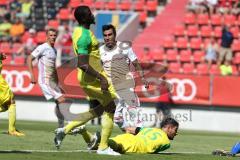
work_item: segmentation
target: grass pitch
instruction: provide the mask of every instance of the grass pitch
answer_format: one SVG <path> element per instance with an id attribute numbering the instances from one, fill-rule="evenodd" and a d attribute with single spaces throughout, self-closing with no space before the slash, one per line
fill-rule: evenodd
<path id="1" fill-rule="evenodd" d="M 211 153 L 214 149 L 224 149 L 229 150 L 234 143 L 240 139 L 240 135 L 231 133 L 204 132 L 194 131 L 181 131 L 180 129 L 178 136 L 176 136 L 174 141 L 172 141 L 171 148 L 161 154 L 126 154 L 118 157 L 98 155 L 95 153 L 89 153 L 86 149 L 86 145 L 80 135 L 76 136 L 71 136 L 69 135 L 65 138 L 60 150 L 56 150 L 53 142 L 54 134 L 53 132 L 56 127 L 56 123 L 40 122 L 18 121 L 17 124 L 18 128 L 27 135 L 24 137 L 13 137 L 6 134 L 8 124 L 6 120 L 0 120 L 0 160 L 70 160 L 75 160 L 73 159 L 82 160 L 108 160 L 112 159 L 121 160 L 134 160 L 138 159 L 145 160 L 204 160 L 238 159 L 235 157 L 224 157 L 212 156 Z M 92 132 L 96 131 L 96 129 L 100 130 L 100 126 L 92 126 L 90 125 L 86 127 Z M 113 132 L 113 136 L 122 133 L 118 128 L 114 128 Z"/>

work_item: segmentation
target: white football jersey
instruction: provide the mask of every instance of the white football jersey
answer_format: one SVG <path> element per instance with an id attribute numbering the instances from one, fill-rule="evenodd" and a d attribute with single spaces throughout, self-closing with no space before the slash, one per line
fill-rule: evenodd
<path id="1" fill-rule="evenodd" d="M 39 84 L 49 84 L 50 81 L 57 82 L 58 77 L 57 76 L 56 65 L 56 61 L 57 53 L 56 49 L 52 47 L 47 43 L 44 43 L 40 45 L 30 54 L 38 60 L 38 72 L 39 72 L 38 76 L 38 80 Z"/>
<path id="2" fill-rule="evenodd" d="M 127 43 L 117 41 L 117 45 L 111 50 L 110 50 L 104 45 L 101 46 L 99 50 L 100 50 L 101 62 L 102 60 L 103 67 L 109 79 L 114 83 L 122 82 L 124 80 L 128 79 L 127 76 L 131 75 L 130 66 L 130 62 L 132 62 L 136 60 L 137 59 L 136 54 L 135 54 L 130 46 L 128 48 L 127 44 L 128 45 Z"/>

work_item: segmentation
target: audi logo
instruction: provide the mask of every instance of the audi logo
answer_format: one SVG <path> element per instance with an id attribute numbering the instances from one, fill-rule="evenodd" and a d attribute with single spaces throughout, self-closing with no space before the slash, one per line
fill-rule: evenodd
<path id="1" fill-rule="evenodd" d="M 31 91 L 33 87 L 33 84 L 29 83 L 27 85 L 23 82 L 26 82 L 26 79 L 29 79 L 30 81 L 30 73 L 28 71 L 24 71 L 10 70 L 12 71 L 6 70 L 2 70 L 2 74 L 5 78 L 5 79 L 9 85 L 13 92 L 19 92 L 17 91 L 25 93 Z"/>
<path id="2" fill-rule="evenodd" d="M 193 100 L 197 93 L 197 88 L 195 82 L 190 79 L 183 79 L 171 78 L 173 79 L 168 79 L 167 82 L 168 82 L 174 86 L 170 92 L 175 93 L 170 97 L 174 100 L 190 101 Z M 153 93 L 149 93 L 147 89 L 143 86 L 142 85 L 142 89 L 144 96 L 145 96 L 149 98 L 156 98 L 160 96 L 161 95 L 160 91 L 157 86 L 161 84 L 163 80 L 154 77 L 150 77 L 146 79 L 150 84 L 154 84 L 155 88 L 153 91 Z M 191 92 L 187 96 L 187 87 L 190 87 Z"/>

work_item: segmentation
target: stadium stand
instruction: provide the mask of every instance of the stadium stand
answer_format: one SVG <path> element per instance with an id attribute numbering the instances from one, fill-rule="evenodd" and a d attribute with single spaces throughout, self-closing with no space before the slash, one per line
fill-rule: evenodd
<path id="1" fill-rule="evenodd" d="M 240 46 L 239 33 L 240 16 L 237 15 L 230 12 L 228 14 L 222 15 L 221 8 L 226 9 L 232 6 L 236 1 L 225 0 L 230 2 L 230 5 L 222 1 L 219 1 L 216 10 L 212 15 L 205 12 L 197 14 L 186 10 L 185 9 L 189 0 L 173 0 L 166 4 L 163 2 L 155 0 L 137 0 L 133 1 L 126 0 L 116 1 L 94 0 L 64 0 L 60 1 L 54 0 L 34 0 L 32 5 L 30 16 L 24 19 L 24 23 L 26 30 L 19 43 L 23 43 L 29 36 L 28 30 L 31 28 L 35 29 L 37 32 L 36 40 L 38 44 L 42 43 L 45 39 L 46 36 L 44 30 L 48 27 L 58 28 L 65 22 L 72 24 L 73 20 L 73 15 L 72 13 L 75 7 L 81 4 L 88 5 L 94 10 L 105 10 L 128 11 L 136 11 L 139 15 L 139 25 L 145 29 L 138 35 L 134 41 L 134 49 L 137 53 L 142 52 L 143 46 L 148 46 L 151 50 L 151 55 L 156 61 L 179 62 L 181 68 L 185 73 L 184 68 L 191 68 L 188 64 L 193 64 L 194 72 L 185 72 L 192 73 L 196 73 L 203 70 L 200 64 L 202 63 L 205 55 L 205 48 L 208 44 L 211 38 L 215 38 L 219 44 L 222 33 L 222 29 L 224 25 L 228 25 L 234 37 L 234 41 L 231 47 L 234 55 L 232 61 L 238 75 L 239 61 L 239 56 Z M 0 50 L 6 52 L 6 54 L 10 54 L 14 51 L 16 53 L 15 44 L 11 42 L 1 42 L 0 46 Z M 6 8 L 10 12 L 10 6 L 13 1 L 0 0 L 0 5 Z M 211 74 L 218 74 L 214 63 L 209 72 Z M 162 12 L 158 12 L 159 5 L 164 3 L 164 9 Z M 147 22 L 149 17 L 155 20 L 151 23 Z M 13 65 L 15 61 L 13 55 Z"/>

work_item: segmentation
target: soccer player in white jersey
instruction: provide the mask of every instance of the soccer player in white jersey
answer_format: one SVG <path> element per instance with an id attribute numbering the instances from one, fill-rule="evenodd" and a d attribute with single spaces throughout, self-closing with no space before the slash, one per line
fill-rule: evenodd
<path id="1" fill-rule="evenodd" d="M 46 42 L 40 45 L 28 56 L 28 60 L 27 60 L 29 71 L 31 75 L 31 83 L 36 84 L 36 80 L 33 72 L 33 68 L 32 61 L 36 59 L 38 60 L 38 72 L 39 70 L 38 78 L 38 82 L 41 89 L 44 95 L 47 100 L 54 99 L 56 104 L 56 106 L 55 111 L 58 118 L 58 123 L 59 127 L 63 127 L 64 125 L 64 119 L 59 109 L 59 105 L 63 104 L 66 101 L 64 97 L 61 89 L 58 85 L 58 77 L 56 69 L 56 64 L 57 52 L 55 48 L 54 47 L 55 41 L 57 37 L 57 30 L 53 29 L 54 28 L 49 28 L 46 32 L 47 38 Z"/>
<path id="2" fill-rule="evenodd" d="M 139 116 L 140 115 L 139 110 L 140 103 L 138 97 L 134 91 L 135 86 L 135 82 L 132 73 L 131 75 L 130 64 L 134 66 L 135 71 L 138 71 L 142 81 L 146 88 L 148 88 L 148 82 L 145 80 L 143 71 L 139 63 L 136 55 L 133 51 L 130 45 L 124 42 L 116 41 L 116 30 L 113 25 L 109 24 L 110 25 L 104 25 L 102 28 L 103 35 L 105 44 L 100 47 L 100 54 L 103 67 L 110 81 L 113 85 L 116 92 L 119 100 L 115 101 L 117 107 L 115 113 L 114 117 L 114 121 L 123 131 L 125 127 L 134 126 L 140 127 L 143 125 Z"/>

